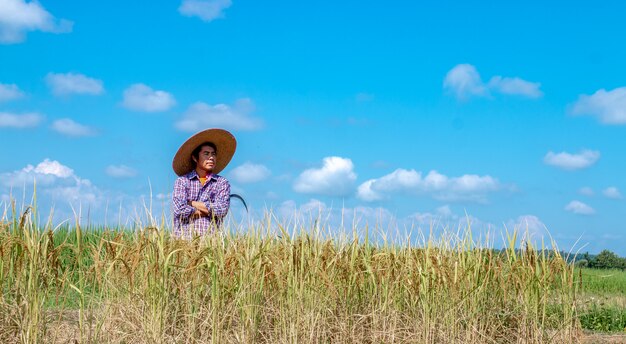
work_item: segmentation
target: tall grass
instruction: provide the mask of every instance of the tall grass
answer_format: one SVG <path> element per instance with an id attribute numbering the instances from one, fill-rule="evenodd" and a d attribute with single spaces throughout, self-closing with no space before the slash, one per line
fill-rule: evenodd
<path id="1" fill-rule="evenodd" d="M 465 232 L 426 237 L 417 244 L 408 239 L 402 244 L 370 240 L 369 228 L 351 228 L 354 235 L 339 237 L 335 230 L 316 223 L 314 228 L 293 223 L 287 228 L 269 215 L 266 220 L 249 226 L 244 232 L 224 227 L 224 232 L 188 241 L 171 239 L 167 226 L 162 223 L 130 230 L 84 229 L 77 225 L 70 227 L 35 226 L 30 213 L 19 213 L 14 210 L 0 228 L 0 343 L 67 342 L 76 339 L 82 343 L 119 342 L 148 343 L 212 342 L 263 343 L 329 342 L 358 343 L 575 343 L 580 335 L 576 306 L 579 285 L 574 282 L 574 270 L 556 250 L 551 254 L 526 242 L 521 250 L 516 249 L 517 233 L 510 234 L 507 250 L 496 251 L 479 242 L 474 242 L 469 227 Z"/>

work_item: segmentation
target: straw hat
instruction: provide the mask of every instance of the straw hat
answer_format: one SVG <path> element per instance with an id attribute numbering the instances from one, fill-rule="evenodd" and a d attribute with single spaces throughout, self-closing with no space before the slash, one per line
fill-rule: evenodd
<path id="1" fill-rule="evenodd" d="M 218 154 L 215 166 L 212 173 L 216 174 L 223 170 L 228 164 L 234 155 L 236 148 L 236 138 L 229 132 L 222 129 L 207 129 L 193 135 L 182 144 L 174 157 L 172 165 L 175 173 L 179 176 L 185 175 L 195 169 L 195 164 L 191 156 L 194 149 L 204 142 L 211 142 L 215 144 Z"/>

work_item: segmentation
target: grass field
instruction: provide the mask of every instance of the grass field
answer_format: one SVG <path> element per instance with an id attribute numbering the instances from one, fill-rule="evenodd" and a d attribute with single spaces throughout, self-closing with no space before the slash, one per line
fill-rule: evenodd
<path id="1" fill-rule="evenodd" d="M 354 235 L 341 236 L 315 223 L 311 226 L 291 225 L 288 229 L 268 216 L 267 221 L 241 231 L 199 238 L 192 241 L 170 239 L 167 228 L 157 226 L 123 231 L 33 224 L 31 214 L 9 217 L 0 228 L 0 343 L 47 343 L 87 342 L 142 343 L 219 342 L 232 343 L 336 343 L 576 343 L 582 339 L 581 315 L 593 313 L 592 298 L 601 294 L 616 302 L 623 275 L 615 274 L 608 278 L 587 270 L 577 270 L 554 250 L 549 254 L 524 243 L 522 250 L 516 249 L 517 233 L 509 234 L 509 247 L 500 253 L 472 240 L 470 231 L 445 234 L 437 238 L 427 237 L 417 247 L 408 240 L 404 245 L 368 241 L 368 228 L 353 228 Z"/>
<path id="2" fill-rule="evenodd" d="M 581 286 L 581 294 L 579 298 L 580 310 L 578 311 L 581 324 L 584 329 L 605 332 L 626 333 L 626 271 L 616 270 L 607 270 L 583 269 L 578 271 L 577 281 L 582 281 Z"/>
<path id="3" fill-rule="evenodd" d="M 618 270 L 585 269 L 581 269 L 579 273 L 580 277 L 582 277 L 582 291 L 585 293 L 600 295 L 612 295 L 626 297 L 626 271 Z"/>

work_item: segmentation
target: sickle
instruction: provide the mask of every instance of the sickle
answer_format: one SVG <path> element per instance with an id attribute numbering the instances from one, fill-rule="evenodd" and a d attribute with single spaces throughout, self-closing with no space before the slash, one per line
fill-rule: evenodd
<path id="1" fill-rule="evenodd" d="M 230 198 L 235 198 L 240 199 L 243 204 L 247 212 L 249 212 L 247 205 L 244 199 L 240 195 L 236 194 L 230 194 Z"/>

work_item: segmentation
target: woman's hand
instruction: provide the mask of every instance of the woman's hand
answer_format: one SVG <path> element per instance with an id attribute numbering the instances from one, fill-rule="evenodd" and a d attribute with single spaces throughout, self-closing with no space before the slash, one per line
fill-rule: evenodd
<path id="1" fill-rule="evenodd" d="M 193 216 L 207 216 L 209 215 L 209 211 L 205 204 L 203 202 L 193 201 L 188 201 L 188 204 L 196 209 L 196 211 Z"/>

